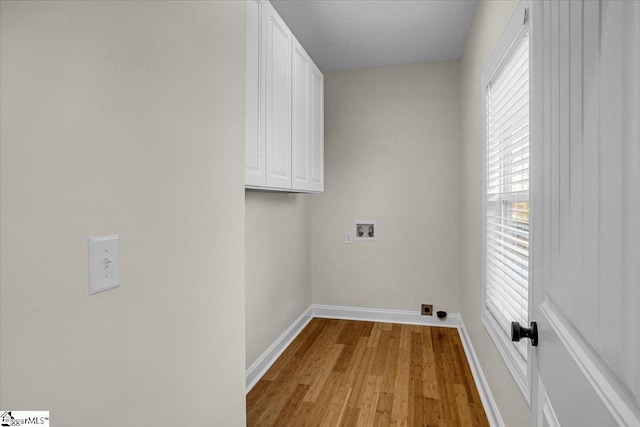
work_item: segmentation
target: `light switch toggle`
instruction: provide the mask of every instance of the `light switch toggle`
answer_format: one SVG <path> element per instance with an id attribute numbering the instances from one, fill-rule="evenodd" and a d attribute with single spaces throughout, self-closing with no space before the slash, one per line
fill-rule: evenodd
<path id="1" fill-rule="evenodd" d="M 88 239 L 89 265 L 89 294 L 92 295 L 121 286 L 120 257 L 119 235 L 112 236 L 92 237 Z"/>

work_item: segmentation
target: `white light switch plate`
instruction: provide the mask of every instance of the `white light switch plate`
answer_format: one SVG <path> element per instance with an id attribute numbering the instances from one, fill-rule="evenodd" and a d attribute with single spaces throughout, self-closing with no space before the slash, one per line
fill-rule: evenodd
<path id="1" fill-rule="evenodd" d="M 345 244 L 352 244 L 353 242 L 353 232 L 345 232 Z"/>
<path id="2" fill-rule="evenodd" d="M 121 269 L 119 235 L 112 236 L 92 237 L 88 238 L 89 266 L 89 294 L 91 295 L 121 286 Z"/>

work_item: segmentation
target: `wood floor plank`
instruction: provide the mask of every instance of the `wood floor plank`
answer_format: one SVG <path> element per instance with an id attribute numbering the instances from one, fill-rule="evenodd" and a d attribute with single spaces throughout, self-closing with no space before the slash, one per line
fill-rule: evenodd
<path id="1" fill-rule="evenodd" d="M 290 420 L 278 420 L 277 426 L 283 425 L 287 425 L 292 427 L 296 427 L 309 425 L 309 420 L 311 416 L 312 411 L 314 407 L 314 403 L 308 402 L 303 401 Z"/>
<path id="2" fill-rule="evenodd" d="M 264 393 L 268 396 L 273 396 L 276 390 L 275 397 L 270 397 L 267 407 L 261 407 L 262 412 L 257 420 L 257 424 L 262 425 L 274 425 L 278 418 L 279 413 L 293 395 L 298 385 L 301 384 L 300 377 L 300 371 L 304 368 L 303 359 L 294 357 L 289 360 L 287 364 L 280 369 L 280 374 L 273 380 L 268 393 Z M 321 336 L 327 334 L 328 344 L 333 341 L 337 325 L 331 325 L 332 327 L 323 328 Z M 313 378 L 317 381 L 323 381 L 323 375 L 317 375 Z M 312 385 L 310 385 L 303 398 L 307 397 Z M 320 345 L 315 348 L 326 350 L 326 346 Z M 327 358 L 321 358 L 319 363 L 326 362 Z M 310 352 L 304 351 L 303 355 Z"/>
<path id="3" fill-rule="evenodd" d="M 391 330 L 393 326 L 393 323 L 381 322 L 379 323 L 381 331 L 382 330 Z"/>
<path id="4" fill-rule="evenodd" d="M 434 355 L 436 366 L 436 372 L 438 392 L 439 411 L 442 423 L 450 423 L 455 417 L 451 414 L 456 411 L 453 396 L 449 397 L 449 391 L 447 385 L 450 380 L 447 371 L 449 368 L 446 359 L 447 344 L 445 335 L 442 329 L 434 329 L 432 332 L 432 339 L 434 350 Z"/>
<path id="5" fill-rule="evenodd" d="M 336 343 L 341 344 L 347 344 L 352 341 L 353 341 L 356 336 L 359 336 L 358 326 L 359 322 L 352 322 L 344 321 L 341 326 L 340 332 L 336 340 Z"/>
<path id="6" fill-rule="evenodd" d="M 411 337 L 409 329 L 402 325 L 397 361 L 396 377 L 394 387 L 394 399 L 392 407 L 391 419 L 392 425 L 401 426 L 406 426 L 408 419 L 409 380 L 410 370 L 410 347 Z"/>
<path id="7" fill-rule="evenodd" d="M 348 324 L 343 327 L 342 332 L 338 338 L 337 343 L 345 345 L 334 367 L 334 371 L 339 372 L 345 372 L 348 366 L 350 366 L 351 360 L 352 357 L 360 340 L 360 331 L 353 325 Z"/>
<path id="8" fill-rule="evenodd" d="M 383 373 L 383 381 L 381 391 L 393 395 L 393 391 L 395 383 L 396 373 L 398 363 L 397 359 L 399 350 L 401 333 L 401 325 L 394 325 L 391 331 L 388 346 L 387 355 L 384 372 Z"/>
<path id="9" fill-rule="evenodd" d="M 365 347 L 363 356 L 359 364 L 359 368 L 353 371 L 353 379 L 348 385 L 353 389 L 347 405 L 354 407 L 360 407 L 360 403 L 363 399 L 364 394 L 363 391 L 365 387 L 367 377 L 368 377 L 374 359 L 376 348 Z"/>
<path id="10" fill-rule="evenodd" d="M 374 322 L 368 322 L 362 321 L 364 322 L 359 322 L 360 324 L 360 336 L 363 337 L 369 338 L 371 334 L 373 328 Z"/>
<path id="11" fill-rule="evenodd" d="M 254 393 L 251 399 L 254 402 L 249 406 L 247 404 L 247 420 L 248 424 L 257 425 L 262 416 L 267 413 L 267 409 L 272 405 L 274 401 L 278 401 L 282 396 L 282 391 L 276 388 L 272 388 L 273 382 L 264 381 L 269 385 L 263 390 L 259 390 Z"/>
<path id="12" fill-rule="evenodd" d="M 247 420 L 258 420 L 268 405 L 271 398 L 275 396 L 277 390 L 273 390 L 269 392 L 269 388 L 272 384 L 272 381 L 262 380 L 261 378 L 247 395 L 246 401 L 247 409 Z"/>
<path id="13" fill-rule="evenodd" d="M 438 399 L 437 379 L 436 375 L 434 354 L 431 330 L 431 328 L 423 328 L 421 332 L 422 334 L 423 351 L 422 356 L 423 358 L 422 362 L 423 368 L 422 374 L 423 384 L 423 395 L 427 398 L 434 399 Z"/>
<path id="14" fill-rule="evenodd" d="M 337 391 L 331 398 L 325 415 L 322 421 L 322 425 L 332 426 L 336 426 L 340 425 L 345 414 L 350 394 L 352 390 L 351 388 L 339 386 Z"/>
<path id="15" fill-rule="evenodd" d="M 424 398 L 422 394 L 422 385 L 421 381 L 411 378 L 409 388 L 408 411 L 408 419 L 407 421 L 409 426 L 424 426 Z"/>
<path id="16" fill-rule="evenodd" d="M 382 427 L 391 425 L 391 413 L 393 401 L 393 394 L 385 391 L 381 391 L 378 398 L 378 401 L 373 425 Z"/>
<path id="17" fill-rule="evenodd" d="M 423 418 L 423 387 L 422 380 L 423 376 L 422 353 L 422 336 L 420 332 L 411 332 L 410 357 L 410 373 L 408 407 L 408 424 L 411 426 L 420 426 L 424 425 Z"/>
<path id="18" fill-rule="evenodd" d="M 306 358 L 311 350 L 316 349 L 324 349 L 324 346 L 316 344 L 320 337 L 325 334 L 330 334 L 334 330 L 333 325 L 321 322 L 317 324 L 317 333 L 312 331 L 316 328 L 316 325 L 310 325 L 312 332 L 308 337 L 304 338 L 303 346 L 308 348 L 299 347 L 293 356 L 290 352 L 282 359 L 287 360 L 285 364 L 278 365 L 279 370 L 279 374 L 275 376 L 268 389 L 256 398 L 255 411 L 247 411 L 248 423 L 255 425 L 273 425 L 279 412 L 284 406 L 293 393 L 297 385 L 301 383 L 298 379 L 300 377 L 299 372 L 304 366 Z M 275 368 L 271 367 L 267 374 Z M 304 356 L 298 358 L 295 354 Z"/>
<path id="19" fill-rule="evenodd" d="M 425 427 L 436 427 L 442 425 L 442 421 L 440 417 L 439 403 L 437 399 L 428 398 L 424 398 L 423 405 L 423 416 L 425 424 L 424 423 Z"/>
<path id="20" fill-rule="evenodd" d="M 367 345 L 371 347 L 377 347 L 380 334 L 382 330 L 381 325 L 381 323 L 374 323 Z"/>
<path id="21" fill-rule="evenodd" d="M 392 330 L 385 330 L 381 332 L 380 337 L 372 366 L 371 373 L 373 375 L 381 376 L 384 374 L 384 370 L 386 363 L 387 353 L 389 346 L 389 342 L 391 338 Z"/>
<path id="22" fill-rule="evenodd" d="M 316 321 L 319 319 L 312 319 L 299 335 L 274 363 L 272 366 L 262 378 L 266 380 L 274 380 L 283 368 L 288 365 L 289 362 L 295 358 L 302 358 L 309 351 L 324 329 L 323 323 Z"/>
<path id="23" fill-rule="evenodd" d="M 464 427 L 473 427 L 472 415 L 470 409 L 466 391 L 464 385 L 458 384 L 454 384 L 453 387 L 456 400 L 458 413 L 460 421 L 460 425 Z"/>
<path id="24" fill-rule="evenodd" d="M 319 381 L 324 381 L 328 372 L 321 370 L 326 362 L 325 358 L 327 354 L 332 354 L 338 347 L 342 352 L 342 346 L 335 343 L 342 327 L 338 322 L 329 322 L 330 319 L 326 319 L 327 321 L 323 331 L 307 354 L 303 358 L 304 363 L 300 370 L 299 381 L 304 384 L 311 384 L 315 383 L 317 387 Z M 324 374 L 324 379 L 317 376 Z"/>
<path id="25" fill-rule="evenodd" d="M 307 326 L 303 332 L 309 329 L 309 332 L 302 337 L 300 345 L 296 348 L 294 353 L 296 357 L 303 357 L 308 352 L 327 326 L 327 324 L 319 319 L 312 319 L 308 326 Z M 298 341 L 297 337 L 294 341 Z"/>
<path id="26" fill-rule="evenodd" d="M 338 390 L 343 374 L 338 372 L 330 372 L 326 380 L 323 384 L 322 393 L 319 398 L 315 401 L 308 424 L 312 426 L 327 425 L 323 421 L 328 412 L 332 398 Z"/>
<path id="27" fill-rule="evenodd" d="M 338 373 L 333 371 L 334 366 L 343 349 L 344 345 L 342 344 L 330 344 L 324 353 L 321 353 L 320 358 L 318 362 L 319 368 L 315 371 L 315 375 L 311 384 L 308 392 L 304 399 L 305 401 L 316 402 L 323 390 L 325 384 L 333 372 L 336 374 Z M 342 374 L 338 377 L 342 379 Z"/>
<path id="28" fill-rule="evenodd" d="M 347 407 L 341 422 L 340 427 L 354 427 L 357 425 L 360 409 L 352 407 Z"/>
<path id="29" fill-rule="evenodd" d="M 288 420 L 292 419 L 303 402 L 303 399 L 309 389 L 309 385 L 298 384 L 291 395 L 286 403 L 279 412 L 275 418 L 277 420 Z"/>
<path id="30" fill-rule="evenodd" d="M 473 425 L 479 427 L 489 427 L 489 423 L 485 412 L 481 402 L 478 401 L 477 403 L 472 403 L 469 405 L 471 409 L 473 420 Z"/>
<path id="31" fill-rule="evenodd" d="M 355 383 L 357 375 L 362 371 L 363 359 L 369 355 L 373 355 L 375 350 L 376 349 L 369 349 L 367 353 L 367 347 L 368 339 L 360 337 L 355 344 L 355 348 L 350 358 L 347 363 L 344 373 L 343 379 L 341 384 L 352 388 Z"/>
<path id="32" fill-rule="evenodd" d="M 273 381 L 271 387 L 271 391 L 277 390 L 275 397 L 270 399 L 268 404 L 260 416 L 257 420 L 257 425 L 266 425 L 270 426 L 275 424 L 279 418 L 279 414 L 286 408 L 287 404 L 291 404 L 295 406 L 299 406 L 298 399 L 303 399 L 307 392 L 301 396 L 297 395 L 296 392 L 300 393 L 300 386 L 309 387 L 304 385 L 298 384 L 292 381 Z"/>
<path id="33" fill-rule="evenodd" d="M 262 379 L 261 378 L 254 386 L 250 393 L 247 394 L 246 403 L 247 401 L 247 407 L 254 407 L 258 399 L 263 395 L 265 390 L 273 382 Z"/>
<path id="34" fill-rule="evenodd" d="M 457 329 L 447 328 L 315 318 L 306 327 L 247 395 L 247 426 L 426 426 L 430 427 L 465 426 L 489 426 Z"/>
<path id="35" fill-rule="evenodd" d="M 480 403 L 480 397 L 468 363 L 466 363 L 466 355 L 461 341 L 459 336 L 455 336 L 457 337 L 453 337 L 454 344 L 458 353 L 459 363 L 462 369 L 462 376 L 466 390 L 468 398 L 470 403 Z"/>
<path id="36" fill-rule="evenodd" d="M 382 383 L 382 379 L 380 376 L 372 375 L 367 375 L 366 385 L 363 391 L 363 396 L 360 405 L 360 412 L 357 424 L 357 426 L 366 427 L 370 427 L 374 422 L 380 389 Z"/>

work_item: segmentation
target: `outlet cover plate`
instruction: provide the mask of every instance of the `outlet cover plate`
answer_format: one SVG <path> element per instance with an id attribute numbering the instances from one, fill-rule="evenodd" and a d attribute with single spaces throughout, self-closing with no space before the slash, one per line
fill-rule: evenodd
<path id="1" fill-rule="evenodd" d="M 429 304 L 422 304 L 421 309 L 421 315 L 427 315 L 432 316 L 433 314 L 433 305 Z"/>

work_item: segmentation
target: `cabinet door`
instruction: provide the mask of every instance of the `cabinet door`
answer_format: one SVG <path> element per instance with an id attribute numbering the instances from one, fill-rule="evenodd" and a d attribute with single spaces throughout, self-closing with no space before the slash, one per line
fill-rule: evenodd
<path id="1" fill-rule="evenodd" d="M 264 109 L 264 70 L 262 64 L 264 64 L 264 51 L 263 47 L 264 37 L 263 14 L 264 7 L 260 0 L 249 0 L 247 4 L 247 40 L 246 91 L 246 124 L 245 147 L 245 186 L 266 186 L 266 168 L 264 122 L 264 114 L 260 114 Z"/>
<path id="2" fill-rule="evenodd" d="M 309 161 L 310 175 L 309 190 L 320 192 L 324 190 L 324 86 L 323 75 L 315 65 L 311 63 L 310 72 L 311 86 L 310 113 L 310 137 L 311 139 Z"/>
<path id="3" fill-rule="evenodd" d="M 263 3 L 266 12 L 265 33 L 266 98 L 265 115 L 266 174 L 266 183 L 267 187 L 291 189 L 291 56 L 292 34 L 288 28 L 269 3 Z"/>
<path id="4" fill-rule="evenodd" d="M 310 181 L 311 129 L 310 123 L 311 81 L 311 60 L 297 40 L 293 38 L 292 67 L 292 188 L 298 190 L 310 190 Z"/>

